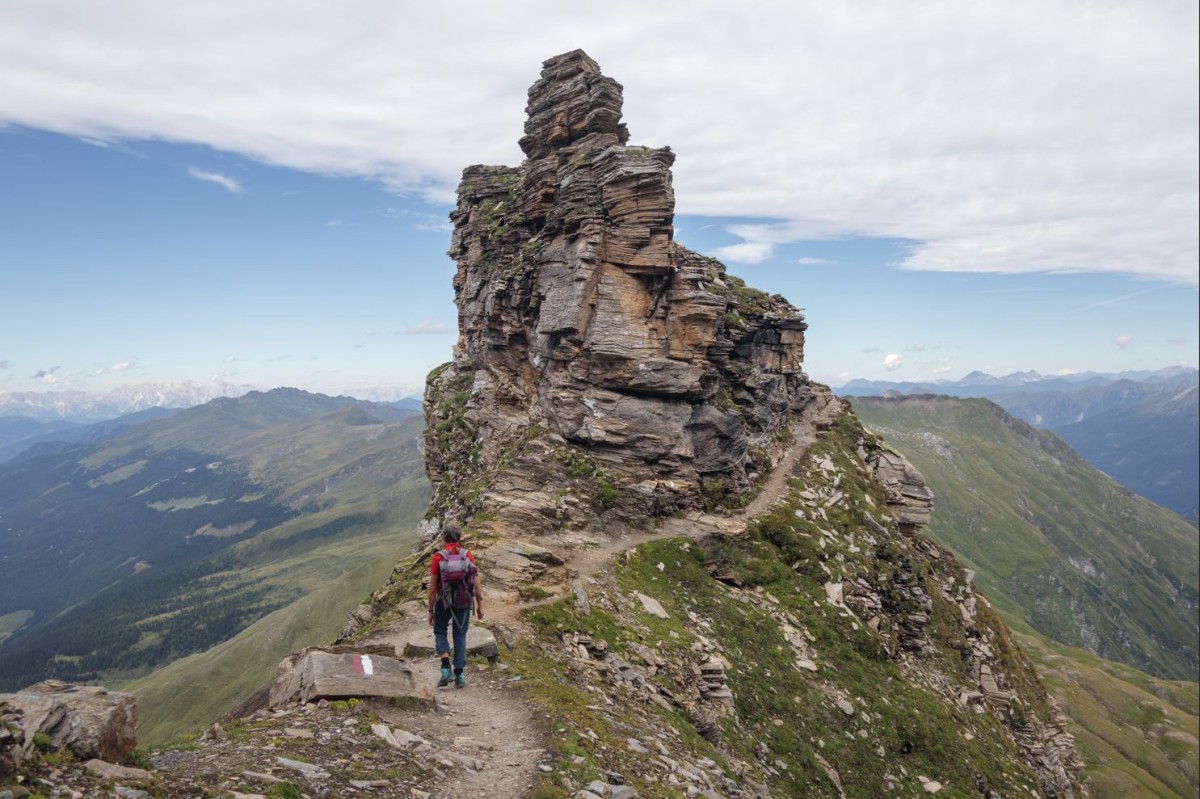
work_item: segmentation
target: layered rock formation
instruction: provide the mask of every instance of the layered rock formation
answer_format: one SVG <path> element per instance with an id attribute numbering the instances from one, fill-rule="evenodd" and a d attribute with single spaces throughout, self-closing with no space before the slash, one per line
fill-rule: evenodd
<path id="1" fill-rule="evenodd" d="M 699 506 L 737 505 L 750 489 L 792 413 L 802 412 L 818 392 L 802 371 L 805 321 L 788 302 L 747 288 L 718 262 L 691 252 L 673 242 L 672 151 L 626 145 L 630 134 L 621 122 L 622 89 L 582 51 L 550 58 L 530 92 L 522 148 L 528 159 L 519 167 L 469 167 L 460 186 L 450 253 L 459 265 L 454 281 L 461 333 L 452 364 L 430 376 L 426 398 L 426 464 L 438 513 L 464 517 L 485 513 L 496 532 L 548 532 L 585 520 L 587 507 L 633 518 Z M 563 487 L 562 472 L 590 478 L 590 486 Z M 572 495 L 585 507 L 564 513 Z M 477 478 L 492 473 L 490 491 Z"/>
<path id="2" fill-rule="evenodd" d="M 944 782 L 905 770 L 903 756 L 921 750 L 917 760 L 955 777 L 955 790 L 991 797 L 1001 791 L 1079 797 L 1079 762 L 1057 713 L 1000 621 L 977 606 L 969 572 L 921 534 L 934 498 L 919 470 L 863 430 L 844 407 L 802 371 L 805 319 L 786 300 L 749 289 L 720 265 L 673 242 L 672 151 L 631 146 L 621 118 L 622 88 L 580 50 L 549 59 L 529 95 L 520 167 L 473 166 L 465 170 L 452 220 L 460 335 L 452 362 L 430 374 L 426 396 L 426 468 L 434 487 L 431 517 L 463 520 L 491 588 L 508 600 L 565 596 L 549 638 L 533 643 L 538 659 L 555 662 L 555 677 L 605 697 L 589 723 L 624 730 L 632 721 L 663 741 L 679 734 L 652 709 L 687 718 L 690 732 L 710 741 L 738 779 L 709 784 L 713 796 L 872 795 L 911 783 L 927 794 L 940 792 Z M 596 544 L 608 529 L 653 530 L 669 515 L 687 543 L 662 545 L 654 571 L 627 565 L 618 579 L 604 579 L 571 560 L 568 543 Z M 696 514 L 742 508 L 781 459 L 794 435 L 810 442 L 822 429 L 830 440 L 802 453 L 791 483 L 778 483 L 771 512 L 724 527 Z M 414 586 L 424 562 L 420 555 L 375 597 L 375 612 L 385 616 Z M 648 782 L 684 784 L 652 751 L 629 740 Z M 863 758 L 879 758 L 882 776 L 842 771 Z M 583 758 L 564 764 L 558 785 L 579 787 L 570 774 Z M 626 758 L 593 752 L 596 762 L 615 769 Z M 784 690 L 799 706 L 763 697 Z M 908 715 L 892 718 L 896 705 L 923 709 Z M 695 558 L 704 562 L 703 577 L 687 567 Z M 773 653 L 789 650 L 795 658 L 780 664 Z M 791 760 L 771 752 L 794 746 Z M 422 551 L 433 550 L 434 528 Z"/>

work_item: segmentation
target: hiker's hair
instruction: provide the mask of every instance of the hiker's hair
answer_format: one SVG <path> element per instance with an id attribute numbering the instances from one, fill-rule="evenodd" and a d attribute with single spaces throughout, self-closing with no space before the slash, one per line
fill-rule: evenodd
<path id="1" fill-rule="evenodd" d="M 443 527 L 442 534 L 444 541 L 448 543 L 455 543 L 460 541 L 462 536 L 462 530 L 460 525 L 455 522 L 446 522 Z"/>

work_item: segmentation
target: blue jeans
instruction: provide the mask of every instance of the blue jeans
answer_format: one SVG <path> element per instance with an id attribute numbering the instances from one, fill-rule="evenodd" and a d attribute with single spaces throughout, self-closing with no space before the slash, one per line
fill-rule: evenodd
<path id="1" fill-rule="evenodd" d="M 456 671 L 465 669 L 467 650 L 466 638 L 470 619 L 471 611 L 470 607 L 459 610 L 443 608 L 440 603 L 435 606 L 434 636 L 437 655 L 448 654 L 450 650 L 448 639 L 448 631 L 452 626 L 453 646 L 453 664 Z"/>

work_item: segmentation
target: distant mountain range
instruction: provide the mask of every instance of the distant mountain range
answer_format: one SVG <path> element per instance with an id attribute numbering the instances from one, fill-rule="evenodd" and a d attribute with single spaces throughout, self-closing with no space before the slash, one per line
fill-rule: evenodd
<path id="1" fill-rule="evenodd" d="M 131 384 L 100 393 L 75 390 L 38 392 L 0 392 L 0 423 L 7 417 L 18 417 L 33 421 L 87 423 L 108 420 L 152 408 L 189 408 L 223 397 L 237 397 L 252 391 L 263 391 L 263 387 L 216 381 L 185 381 Z M 384 404 L 403 403 L 420 405 L 420 396 L 413 396 L 411 389 L 395 386 L 372 386 L 351 392 L 356 399 Z M 0 446 L 12 442 L 0 437 Z"/>
<path id="2" fill-rule="evenodd" d="M 868 428 L 879 434 L 918 466 L 935 494 L 935 511 L 928 531 L 979 570 L 977 581 L 994 601 L 1048 637 L 1162 677 L 1195 680 L 1197 665 L 1198 554 L 1196 529 L 1172 513 L 1127 491 L 1084 461 L 1058 437 L 1017 420 L 989 400 L 926 396 L 854 399 L 852 407 Z"/>
<path id="3" fill-rule="evenodd" d="M 853 380 L 836 390 L 843 396 L 861 397 L 931 394 L 964 398 L 986 397 L 1016 417 L 1036 427 L 1054 430 L 1092 464 L 1135 492 L 1173 510 L 1196 523 L 1200 501 L 1200 436 L 1198 426 L 1200 372 L 1186 367 L 1173 367 L 1152 372 L 1094 373 L 1047 377 L 1031 372 L 1016 373 L 999 378 L 976 371 L 957 381 L 903 382 Z"/>
<path id="4" fill-rule="evenodd" d="M 40 442 L 0 467 L 0 690 L 51 676 L 84 681 L 117 672 L 136 673 L 224 641 L 262 616 L 363 565 L 393 556 L 413 531 L 429 495 L 418 444 L 424 419 L 416 412 L 342 397 L 330 398 L 289 388 L 217 400 L 141 424 L 76 426 L 68 432 L 91 440 Z"/>
<path id="5" fill-rule="evenodd" d="M 259 388 L 217 381 L 207 382 L 183 381 L 170 383 L 130 384 L 101 394 L 81 391 L 23 392 L 0 392 L 0 464 L 37 444 L 43 442 L 96 443 L 111 438 L 144 421 L 169 417 L 180 410 L 201 405 L 214 399 L 237 397 Z M 373 387 L 355 398 L 399 409 L 421 411 L 421 396 L 401 396 L 403 389 L 395 387 Z"/>
<path id="6" fill-rule="evenodd" d="M 176 408 L 192 407 L 220 397 L 236 397 L 251 391 L 254 387 L 217 381 L 207 382 L 182 381 L 163 383 L 129 384 L 101 394 L 76 390 L 40 392 L 0 392 L 0 417 L 20 417 L 44 421 L 64 421 L 86 423 L 106 420 L 155 407 Z"/>
<path id="7" fill-rule="evenodd" d="M 1186 385 L 1200 380 L 1200 372 L 1189 367 L 1174 366 L 1156 370 L 1127 371 L 1114 373 L 1082 372 L 1064 375 L 1043 375 L 1035 371 L 1016 372 L 998 377 L 976 370 L 957 380 L 907 381 L 886 381 L 855 379 L 833 390 L 842 396 L 881 396 L 891 392 L 903 394 L 916 394 L 929 393 L 963 397 L 985 397 L 1017 391 L 1021 393 L 1037 393 L 1051 391 L 1074 391 L 1081 388 L 1107 386 L 1120 381 L 1150 384 Z"/>

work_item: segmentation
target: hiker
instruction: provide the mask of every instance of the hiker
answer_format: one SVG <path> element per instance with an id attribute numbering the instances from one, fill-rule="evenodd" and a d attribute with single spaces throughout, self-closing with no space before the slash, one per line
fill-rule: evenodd
<path id="1" fill-rule="evenodd" d="M 429 623 L 433 626 L 436 652 L 441 662 L 441 675 L 436 686 L 443 687 L 453 681 L 457 689 L 465 686 L 464 672 L 467 651 L 466 638 L 473 603 L 477 617 L 483 618 L 482 598 L 477 570 L 473 555 L 461 546 L 462 529 L 457 523 L 447 522 L 441 531 L 445 547 L 432 555 L 428 595 Z M 450 647 L 447 635 L 452 626 L 453 671 L 451 671 Z"/>

